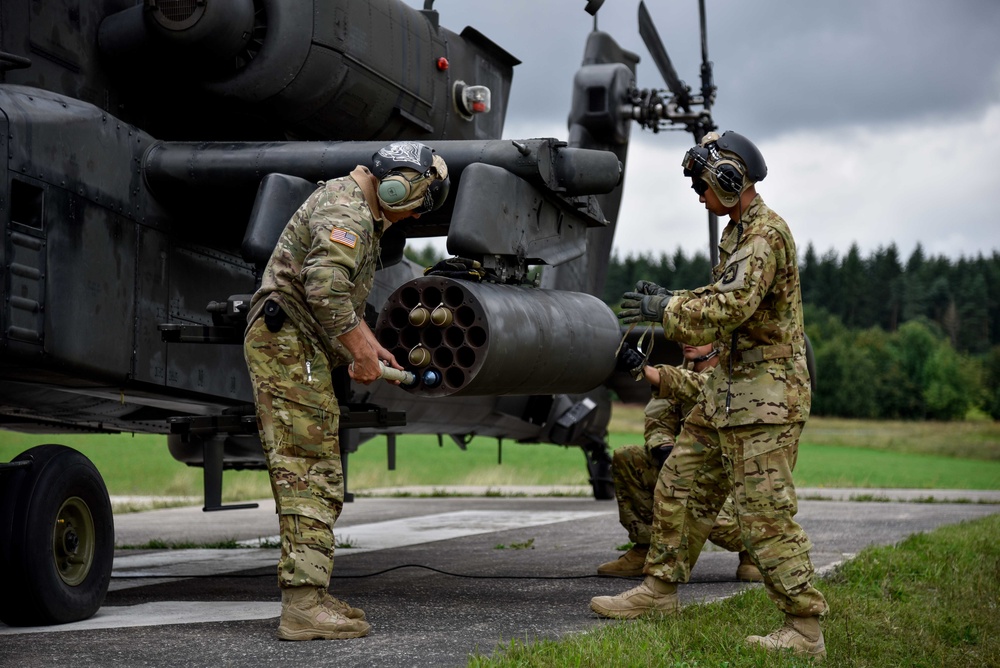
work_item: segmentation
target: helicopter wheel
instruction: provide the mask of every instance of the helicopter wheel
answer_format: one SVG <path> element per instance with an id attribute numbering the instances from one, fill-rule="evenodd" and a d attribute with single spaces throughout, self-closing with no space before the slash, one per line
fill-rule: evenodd
<path id="1" fill-rule="evenodd" d="M 22 453 L 11 462 L 31 461 L 31 465 L 8 472 L 1 504 L 6 519 L 0 526 L 4 546 L 0 555 L 0 571 L 6 576 L 7 590 L 0 600 L 0 620 L 12 626 L 44 625 L 77 621 L 91 617 L 103 603 L 110 580 L 114 548 L 113 518 L 109 496 L 99 472 L 85 455 L 64 446 L 51 444 L 34 447 Z"/>

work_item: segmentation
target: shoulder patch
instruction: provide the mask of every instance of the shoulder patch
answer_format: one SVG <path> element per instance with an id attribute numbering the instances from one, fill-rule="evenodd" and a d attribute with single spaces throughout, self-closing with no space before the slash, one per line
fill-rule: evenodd
<path id="1" fill-rule="evenodd" d="M 331 232 L 330 239 L 333 242 L 352 248 L 356 246 L 359 237 L 353 232 L 340 228 L 334 227 Z"/>
<path id="2" fill-rule="evenodd" d="M 752 245 L 747 245 L 737 251 L 729 259 L 716 285 L 719 292 L 732 292 L 746 287 L 748 280 L 748 268 L 750 259 L 753 254 L 753 249 Z"/>

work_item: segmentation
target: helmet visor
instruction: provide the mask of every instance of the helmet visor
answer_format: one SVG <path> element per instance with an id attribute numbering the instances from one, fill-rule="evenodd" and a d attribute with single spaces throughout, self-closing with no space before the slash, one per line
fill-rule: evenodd
<path id="1" fill-rule="evenodd" d="M 450 188 L 450 179 L 446 177 L 443 179 L 436 179 L 432 181 L 424 193 L 423 199 L 420 205 L 414 209 L 414 213 L 421 214 L 429 213 L 441 207 L 447 198 Z"/>
<path id="2" fill-rule="evenodd" d="M 692 177 L 692 188 L 696 193 L 700 197 L 705 196 L 709 186 L 708 182 L 700 178 L 696 177 Z"/>

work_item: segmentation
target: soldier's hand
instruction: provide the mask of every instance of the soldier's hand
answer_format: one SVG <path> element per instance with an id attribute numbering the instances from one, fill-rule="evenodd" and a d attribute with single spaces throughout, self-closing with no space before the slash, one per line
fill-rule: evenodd
<path id="1" fill-rule="evenodd" d="M 643 370 L 645 363 L 644 356 L 633 346 L 627 342 L 622 344 L 622 346 L 616 358 L 616 370 L 629 373 L 633 377 Z"/>
<path id="2" fill-rule="evenodd" d="M 402 371 L 403 367 L 397 362 L 392 353 L 380 345 L 376 344 L 375 348 L 378 357 L 386 368 Z M 398 380 L 394 380 L 390 377 L 386 377 L 384 372 L 381 377 L 388 383 L 398 385 L 402 382 Z"/>
<path id="3" fill-rule="evenodd" d="M 671 295 L 667 294 L 647 295 L 637 292 L 628 292 L 623 295 L 623 300 L 621 304 L 621 310 L 617 316 L 623 324 L 629 324 L 641 322 L 662 322 L 664 311 Z"/>
<path id="4" fill-rule="evenodd" d="M 635 292 L 645 295 L 672 295 L 671 291 L 652 282 L 644 280 L 639 280 L 635 286 Z"/>
<path id="5" fill-rule="evenodd" d="M 381 377 L 381 369 L 379 364 L 379 360 L 374 350 L 369 347 L 365 354 L 355 356 L 354 362 L 350 365 L 348 370 L 351 378 L 356 381 L 363 384 L 370 384 Z"/>

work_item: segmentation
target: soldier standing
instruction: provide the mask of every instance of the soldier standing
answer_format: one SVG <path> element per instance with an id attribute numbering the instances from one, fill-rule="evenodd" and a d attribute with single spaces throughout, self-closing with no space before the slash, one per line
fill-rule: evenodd
<path id="1" fill-rule="evenodd" d="M 685 154 L 683 167 L 701 201 L 712 212 L 730 217 L 720 242 L 720 264 L 714 269 L 716 283 L 698 289 L 673 292 L 642 280 L 624 299 L 619 317 L 625 322 L 662 322 L 667 338 L 693 344 L 721 341 L 720 363 L 709 378 L 702 399 L 687 419 L 704 419 L 711 427 L 702 451 L 703 463 L 687 496 L 676 496 L 662 475 L 655 492 L 654 521 L 643 584 L 617 596 L 595 597 L 590 607 L 603 616 L 629 618 L 655 611 L 678 611 L 677 582 L 686 582 L 708 533 L 706 518 L 715 517 L 727 493 L 733 496 L 742 539 L 752 559 L 762 573 L 767 594 L 785 614 L 785 625 L 766 636 L 748 636 L 747 643 L 771 650 L 790 649 L 798 654 L 821 660 L 827 655 L 819 619 L 828 610 L 826 599 L 813 585 L 814 570 L 809 554 L 811 543 L 803 530 L 794 520 L 797 504 L 792 475 L 799 439 L 811 402 L 795 242 L 785 221 L 763 203 L 753 184 L 767 176 L 766 165 L 757 147 L 742 135 L 729 131 L 720 136 L 711 132 Z"/>
<path id="2" fill-rule="evenodd" d="M 612 469 L 620 521 L 633 545 L 619 559 L 599 565 L 598 575 L 618 577 L 641 577 L 649 549 L 651 526 L 653 520 L 654 490 L 663 467 L 670 466 L 672 483 L 678 493 L 686 493 L 695 470 L 701 461 L 700 450 L 688 444 L 700 442 L 696 435 L 711 427 L 702 420 L 689 424 L 685 419 L 699 399 L 708 377 L 718 362 L 718 352 L 711 343 L 700 346 L 682 345 L 682 367 L 644 365 L 640 352 L 627 345 L 619 355 L 619 367 L 633 373 L 640 372 L 645 380 L 653 386 L 653 395 L 644 410 L 645 417 L 644 446 L 628 445 L 616 449 L 612 456 Z M 725 550 L 740 553 L 736 575 L 738 580 L 762 582 L 762 576 L 743 547 L 732 499 L 727 498 L 707 539 Z"/>
<path id="3" fill-rule="evenodd" d="M 391 353 L 378 343 L 363 317 L 380 251 L 380 237 L 390 225 L 439 207 L 448 195 L 449 181 L 445 161 L 422 143 L 399 142 L 380 149 L 373 157 L 372 169 L 359 165 L 349 175 L 322 183 L 296 212 L 283 231 L 264 272 L 260 289 L 252 297 L 244 349 L 254 389 L 258 425 L 279 517 L 281 541 L 278 581 L 282 594 L 282 610 L 277 635 L 285 640 L 361 638 L 371 630 L 363 611 L 331 596 L 328 591 L 334 552 L 333 527 L 343 507 L 344 487 L 338 435 L 340 409 L 333 389 L 332 370 L 349 365 L 350 377 L 366 385 L 381 377 L 380 363 L 401 369 Z"/>

